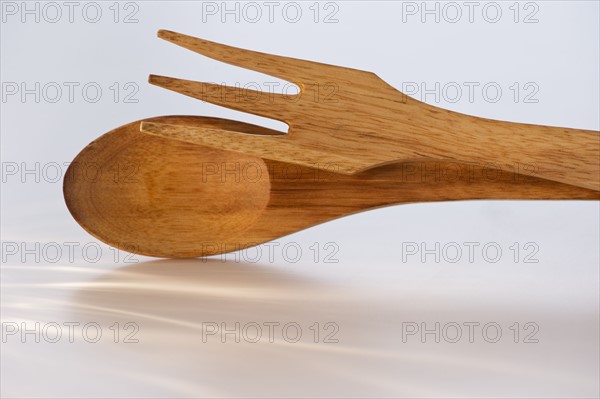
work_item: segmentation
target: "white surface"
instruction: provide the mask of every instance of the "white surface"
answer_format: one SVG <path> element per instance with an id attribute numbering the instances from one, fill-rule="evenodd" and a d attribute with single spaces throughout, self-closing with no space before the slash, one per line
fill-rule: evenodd
<path id="1" fill-rule="evenodd" d="M 224 83 L 273 82 L 273 78 L 220 64 L 155 38 L 156 29 L 165 28 L 241 47 L 373 71 L 400 90 L 408 82 L 444 85 L 451 82 L 497 83 L 504 91 L 498 103 L 487 102 L 478 91 L 472 103 L 465 94 L 456 104 L 425 97 L 428 102 L 465 113 L 506 120 L 592 129 L 599 129 L 599 11 L 598 2 L 536 2 L 538 24 L 513 23 L 512 2 L 499 3 L 504 14 L 498 23 L 488 23 L 476 11 L 473 24 L 464 17 L 459 23 L 420 21 L 420 14 L 402 17 L 408 2 L 338 2 L 337 23 L 313 23 L 312 2 L 301 3 L 303 18 L 293 25 L 276 13 L 274 22 L 221 21 L 218 14 L 203 21 L 201 2 L 138 2 L 137 24 L 113 23 L 112 2 L 100 3 L 104 14 L 98 24 L 87 23 L 76 11 L 73 22 L 19 22 L 21 17 L 3 14 L 1 82 L 34 83 L 97 82 L 104 90 L 98 103 L 87 103 L 76 90 L 74 102 L 63 99 L 55 103 L 9 97 L 1 103 L 1 151 L 3 167 L 20 166 L 17 175 L 2 175 L 2 326 L 5 333 L 10 326 L 63 325 L 63 337 L 57 344 L 19 333 L 3 337 L 1 360 L 2 397 L 365 397 L 599 397 L 599 202 L 473 202 L 408 205 L 378 210 L 331 222 L 277 241 L 272 262 L 265 247 L 256 263 L 233 259 L 171 261 L 116 254 L 102 244 L 102 259 L 93 263 L 95 241 L 72 220 L 64 205 L 60 183 L 22 173 L 23 163 L 28 168 L 68 162 L 91 140 L 116 126 L 148 116 L 174 114 L 214 115 L 280 126 L 270 121 L 207 104 L 145 84 L 148 73 Z M 403 335 L 403 322 L 435 324 L 498 323 L 504 333 L 497 343 L 488 343 L 477 329 L 472 344 L 465 335 L 458 343 Z M 299 323 L 304 334 L 298 343 L 288 343 L 276 328 L 273 343 L 264 332 L 261 342 L 251 343 L 218 334 L 202 338 L 208 323 L 226 323 L 230 329 L 237 323 Z M 478 242 L 472 263 L 465 252 L 456 264 L 448 253 L 437 261 L 404 254 L 412 242 L 430 247 Z M 64 322 L 98 323 L 104 333 L 98 343 L 87 343 L 78 328 L 70 344 Z M 137 103 L 115 103 L 109 88 L 114 82 L 138 84 Z M 513 82 L 537 84 L 536 103 L 514 102 Z M 138 325 L 137 343 L 123 343 L 123 325 L 129 321 Z M 503 254 L 496 263 L 486 260 L 480 249 L 487 244 L 501 248 Z M 7 245 L 24 243 L 41 255 L 10 255 Z M 536 343 L 523 343 L 523 325 L 528 322 L 537 324 Z M 323 343 L 325 322 L 336 323 L 338 343 Z M 293 264 L 282 250 L 287 242 L 302 249 L 302 258 Z M 525 263 L 526 243 L 538 249 L 532 263 Z M 111 325 L 120 322 L 119 343 L 114 343 Z M 316 344 L 310 326 L 319 321 L 321 333 Z M 513 323 L 520 323 L 519 343 L 513 342 Z M 337 248 L 333 263 L 324 261 L 331 248 Z M 78 243 L 71 260 L 68 254 L 68 242 Z M 534 10 L 520 3 L 520 18 Z M 521 249 L 516 262 L 512 248 L 516 241 Z M 63 254 L 52 264 L 57 246 Z M 317 262 L 314 258 L 314 242 L 320 249 Z M 248 249 L 245 259 L 256 255 Z"/>

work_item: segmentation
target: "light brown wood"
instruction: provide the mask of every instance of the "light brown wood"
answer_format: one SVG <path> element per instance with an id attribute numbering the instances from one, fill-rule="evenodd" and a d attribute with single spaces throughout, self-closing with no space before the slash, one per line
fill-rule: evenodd
<path id="1" fill-rule="evenodd" d="M 70 166 L 64 181 L 64 194 L 67 206 L 76 221 L 92 235 L 108 244 L 130 252 L 159 257 L 191 257 L 212 255 L 241 249 L 269 241 L 333 219 L 370 209 L 397 204 L 420 202 L 480 199 L 564 199 L 599 200 L 600 192 L 529 176 L 504 172 L 475 165 L 431 161 L 391 164 L 352 175 L 334 173 L 323 168 L 318 169 L 240 154 L 141 133 L 137 121 L 121 127 L 102 136 L 83 149 Z M 257 134 L 270 134 L 268 130 L 236 121 L 189 116 L 148 118 L 147 122 Z"/>
<path id="2" fill-rule="evenodd" d="M 196 52 L 221 61 L 275 76 L 299 85 L 300 93 L 292 96 L 282 94 L 266 93 L 187 80 L 151 75 L 149 83 L 215 104 L 283 121 L 289 125 L 289 134 L 275 138 L 219 134 L 206 129 L 186 126 L 162 126 L 147 123 L 141 127 L 144 132 L 274 160 L 314 167 L 333 164 L 337 172 L 351 174 L 392 162 L 441 160 L 481 164 L 510 172 L 525 170 L 543 178 L 600 191 L 600 133 L 594 131 L 505 122 L 466 115 L 435 107 L 406 96 L 370 72 L 262 53 L 227 46 L 169 31 L 159 31 L 159 37 Z"/>

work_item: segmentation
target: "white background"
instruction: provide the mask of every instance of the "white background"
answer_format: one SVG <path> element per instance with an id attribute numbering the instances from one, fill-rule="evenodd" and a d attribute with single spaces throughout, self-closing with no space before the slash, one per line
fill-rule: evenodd
<path id="1" fill-rule="evenodd" d="M 73 344 L 64 336 L 57 344 L 19 333 L 3 337 L 1 364 L 2 397 L 526 397 L 599 397 L 599 209 L 597 201 L 491 201 L 406 205 L 377 210 L 334 221 L 278 240 L 271 260 L 265 247 L 257 262 L 243 260 L 257 256 L 255 252 L 209 260 L 157 260 L 113 252 L 102 243 L 102 258 L 96 262 L 81 248 L 98 243 L 74 222 L 63 203 L 61 178 L 55 179 L 56 165 L 64 165 L 95 137 L 131 121 L 156 115 L 183 114 L 222 116 L 281 128 L 272 121 L 224 109 L 148 85 L 145 79 L 151 73 L 233 85 L 278 80 L 214 61 L 155 38 L 157 29 L 169 29 L 240 47 L 372 71 L 398 89 L 413 81 L 430 89 L 453 82 L 465 87 L 461 97 L 453 103 L 454 92 L 438 99 L 415 92 L 412 96 L 441 107 L 488 118 L 598 130 L 599 126 L 599 2 L 478 2 L 470 20 L 466 4 L 427 3 L 428 9 L 438 8 L 440 15 L 422 14 L 422 2 L 297 2 L 298 6 L 276 3 L 271 23 L 267 4 L 256 2 L 263 16 L 256 23 L 256 7 L 230 1 L 225 7 L 239 11 L 224 15 L 222 2 L 137 2 L 116 4 L 98 1 L 102 14 L 95 24 L 95 6 L 79 1 L 69 22 L 68 6 L 58 1 L 61 17 L 57 21 L 56 8 L 41 2 L 27 2 L 28 9 L 38 8 L 41 16 L 23 14 L 21 2 L 2 2 L 1 50 L 2 262 L 2 331 L 13 325 L 35 328 L 35 324 L 78 322 Z M 265 333 L 258 344 L 219 334 L 202 338 L 208 322 L 235 328 L 235 324 L 280 322 L 271 343 Z M 480 243 L 472 262 L 465 253 L 457 263 L 404 253 L 408 243 L 425 243 L 427 248 L 465 242 Z M 463 326 L 463 337 L 456 344 L 428 335 L 402 336 L 405 323 L 426 323 L 427 328 L 455 323 Z M 11 96 L 8 87 L 34 88 L 36 83 L 63 85 L 62 97 L 54 103 L 55 92 Z M 282 338 L 281 325 L 292 322 L 302 326 L 301 341 L 292 344 Z M 104 334 L 98 343 L 89 343 L 82 336 L 81 326 L 97 322 Z M 498 323 L 503 333 L 497 344 L 486 342 L 480 329 L 487 323 Z M 88 82 L 102 87 L 102 96 L 93 103 L 80 91 Z M 485 259 L 480 249 L 489 242 L 503 251 L 496 263 Z M 123 325 L 128 322 L 137 324 L 136 343 L 123 343 Z M 294 264 L 282 249 L 289 242 L 302 249 L 301 259 Z M 538 326 L 537 343 L 523 343 L 527 321 Z M 335 322 L 337 343 L 324 343 L 324 323 Z M 40 249 L 29 255 L 4 251 L 12 243 Z M 62 247 L 63 254 L 53 264 L 41 248 Z M 481 323 L 471 344 L 464 322 Z M 495 103 L 493 91 L 481 93 L 488 82 L 503 90 Z M 78 83 L 71 103 L 64 82 Z M 471 101 L 464 82 L 478 83 Z M 122 101 L 137 86 L 136 104 Z M 117 344 L 110 326 L 117 322 L 121 331 Z M 517 321 L 521 327 L 517 344 L 511 327 Z M 312 326 L 317 321 L 321 333 L 315 344 Z M 66 242 L 78 243 L 71 260 Z M 537 263 L 524 262 L 533 247 Z M 122 23 L 131 12 L 135 23 Z M 314 242 L 321 249 L 315 262 Z M 515 262 L 514 242 L 521 250 Z M 23 172 L 37 167 L 40 175 Z M 521 94 L 515 102 L 515 81 Z M 17 164 L 16 175 L 6 171 Z M 462 17 L 454 23 L 457 7 Z M 297 22 L 294 10 L 303 11 Z"/>

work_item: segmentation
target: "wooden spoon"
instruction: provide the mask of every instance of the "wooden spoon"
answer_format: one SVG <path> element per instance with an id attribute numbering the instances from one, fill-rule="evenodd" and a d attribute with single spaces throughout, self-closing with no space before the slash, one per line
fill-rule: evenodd
<path id="1" fill-rule="evenodd" d="M 67 206 L 76 221 L 92 235 L 110 245 L 130 252 L 157 257 L 191 257 L 211 255 L 233 251 L 266 242 L 333 219 L 365 210 L 403 203 L 476 199 L 600 199 L 600 193 L 593 190 L 483 167 L 449 162 L 408 162 L 383 166 L 352 175 L 344 175 L 298 165 L 265 159 L 141 133 L 139 120 L 118 128 L 100 137 L 81 151 L 69 168 L 64 181 L 64 194 Z M 192 116 L 166 116 L 144 120 L 150 122 L 223 130 L 260 135 L 270 133 L 266 129 L 236 121 Z"/>

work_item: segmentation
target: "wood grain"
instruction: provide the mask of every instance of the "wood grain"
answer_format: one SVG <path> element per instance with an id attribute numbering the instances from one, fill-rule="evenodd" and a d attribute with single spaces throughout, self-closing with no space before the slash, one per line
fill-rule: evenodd
<path id="1" fill-rule="evenodd" d="M 363 71 L 236 48 L 168 31 L 159 31 L 159 37 L 191 50 L 223 62 L 265 73 L 290 81 L 299 87 L 300 93 L 293 95 L 267 93 L 188 80 L 152 75 L 149 80 L 152 84 L 212 103 L 282 121 L 289 125 L 289 134 L 278 138 L 234 137 L 188 126 L 161 126 L 146 124 L 141 128 L 147 133 L 247 154 L 263 158 L 313 167 L 334 162 L 339 173 L 353 174 L 374 167 L 390 163 L 434 160 L 482 164 L 506 171 L 523 170 L 533 171 L 539 177 L 600 191 L 600 133 L 595 131 L 506 122 L 470 116 L 432 106 L 414 99 L 400 92 L 372 73 Z"/>
<path id="2" fill-rule="evenodd" d="M 260 158 L 140 133 L 138 120 L 114 130 L 102 136 L 83 149 L 70 166 L 64 180 L 64 194 L 67 206 L 76 221 L 91 234 L 110 245 L 130 252 L 157 257 L 191 257 L 212 255 L 241 249 L 269 241 L 330 220 L 370 209 L 393 205 L 420 202 L 484 199 L 564 199 L 599 200 L 600 196 L 596 191 L 529 176 L 505 172 L 475 164 L 429 161 L 414 161 L 388 165 L 351 175 L 338 174 L 326 168 L 314 168 Z M 148 122 L 208 129 L 261 134 L 270 134 L 262 128 L 235 121 L 189 116 L 147 118 Z"/>

